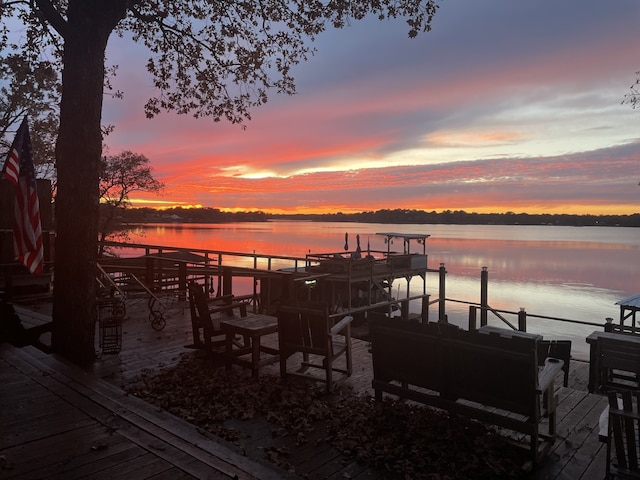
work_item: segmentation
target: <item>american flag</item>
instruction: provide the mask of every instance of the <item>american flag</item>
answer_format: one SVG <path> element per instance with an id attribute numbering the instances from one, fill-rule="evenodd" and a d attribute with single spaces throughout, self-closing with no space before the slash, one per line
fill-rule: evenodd
<path id="1" fill-rule="evenodd" d="M 3 169 L 4 176 L 16 187 L 16 194 L 14 208 L 14 224 L 13 233 L 14 249 L 16 261 L 21 262 L 33 275 L 42 273 L 44 256 L 39 204 L 36 182 L 35 171 L 32 158 L 32 148 L 26 116 L 20 125 Z"/>

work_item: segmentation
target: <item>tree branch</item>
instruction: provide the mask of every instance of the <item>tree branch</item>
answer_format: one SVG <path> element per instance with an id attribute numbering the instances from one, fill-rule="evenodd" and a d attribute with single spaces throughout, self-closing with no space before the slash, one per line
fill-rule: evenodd
<path id="1" fill-rule="evenodd" d="M 67 34 L 67 22 L 60 14 L 53 5 L 50 0 L 34 0 L 39 10 L 42 14 L 44 18 L 58 33 L 62 38 L 66 38 Z"/>

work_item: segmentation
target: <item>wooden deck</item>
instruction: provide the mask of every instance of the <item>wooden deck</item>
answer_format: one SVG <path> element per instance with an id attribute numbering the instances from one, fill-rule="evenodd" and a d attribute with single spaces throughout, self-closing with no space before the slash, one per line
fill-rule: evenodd
<path id="1" fill-rule="evenodd" d="M 254 461 L 213 439 L 208 438 L 192 426 L 133 397 L 126 396 L 120 389 L 88 373 L 29 347 L 21 349 L 5 344 L 0 346 L 0 478 L 5 479 L 49 478 L 72 479 L 78 478 L 105 479 L 124 478 L 147 479 L 275 479 L 287 478 L 287 474 L 276 467 Z"/>
<path id="2" fill-rule="evenodd" d="M 147 317 L 146 304 L 128 306 L 130 314 L 123 325 L 123 347 L 120 354 L 100 357 L 91 370 L 83 372 L 34 350 L 3 347 L 0 353 L 0 400 L 3 404 L 0 419 L 0 461 L 15 467 L 6 471 L 0 464 L 0 478 L 36 478 L 49 467 L 61 478 L 102 477 L 89 471 L 119 472 L 126 478 L 234 478 L 287 478 L 288 473 L 266 464 L 263 449 L 275 445 L 264 420 L 236 421 L 232 426 L 249 435 L 243 456 L 230 445 L 203 437 L 196 428 L 166 413 L 123 394 L 120 387 L 145 371 L 157 370 L 174 365 L 184 356 L 198 354 L 183 347 L 192 341 L 187 305 L 183 303 L 170 312 L 165 329 L 159 332 L 152 329 Z M 598 418 L 606 403 L 605 397 L 587 393 L 588 363 L 572 360 L 569 388 L 558 387 L 558 437 L 551 455 L 528 479 L 604 479 L 606 447 L 598 440 Z M 347 461 L 334 448 L 311 446 L 296 448 L 290 445 L 292 463 L 299 478 L 367 479 L 388 478 L 384 473 Z M 357 391 L 371 393 L 372 364 L 367 342 L 354 340 L 354 374 L 346 381 Z M 23 317 L 30 316 L 32 322 L 46 317 L 48 305 L 42 305 L 36 313 L 19 310 Z M 260 372 L 278 375 L 278 364 L 262 368 Z M 13 475 L 23 468 L 33 469 L 34 475 Z M 271 335 L 263 343 L 277 346 L 277 336 Z M 146 474 L 127 473 L 128 469 Z M 559 376 L 557 385 L 563 384 Z"/>

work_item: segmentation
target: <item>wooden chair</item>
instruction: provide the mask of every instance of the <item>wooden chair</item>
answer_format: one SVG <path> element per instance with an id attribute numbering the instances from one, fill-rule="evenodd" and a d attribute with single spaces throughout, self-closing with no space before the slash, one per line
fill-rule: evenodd
<path id="1" fill-rule="evenodd" d="M 627 334 L 595 331 L 585 339 L 590 346 L 589 375 L 589 393 L 605 393 L 609 391 L 626 390 L 640 390 L 640 336 Z"/>
<path id="2" fill-rule="evenodd" d="M 640 479 L 640 467 L 639 463 L 640 451 L 640 413 L 638 409 L 640 393 L 628 391 L 610 391 L 608 395 L 609 399 L 609 415 L 607 449 L 607 479 L 619 478 L 630 479 Z M 614 451 L 616 456 L 611 458 Z"/>
<path id="3" fill-rule="evenodd" d="M 334 325 L 326 305 L 316 305 L 299 306 L 281 306 L 278 312 L 278 331 L 280 358 L 280 371 L 283 378 L 290 374 L 327 382 L 326 383 L 327 392 L 333 388 L 333 372 L 338 372 L 350 376 L 352 372 L 351 329 L 352 316 L 345 316 Z M 287 358 L 296 353 L 302 353 L 301 367 L 296 371 L 292 371 L 287 368 Z M 309 375 L 305 373 L 310 367 L 325 370 L 324 378 L 317 376 Z M 336 359 L 344 354 L 345 368 L 335 366 Z M 322 357 L 321 360 L 311 357 L 313 355 Z"/>
<path id="4" fill-rule="evenodd" d="M 234 301 L 233 295 L 227 295 L 219 297 L 208 298 L 201 285 L 191 281 L 188 285 L 188 294 L 193 336 L 193 343 L 184 347 L 189 348 L 203 349 L 209 355 L 214 354 L 217 347 L 224 347 L 225 343 L 225 332 L 221 330 L 220 322 L 217 313 L 225 313 L 230 316 L 233 316 L 233 310 L 237 308 L 240 310 L 240 317 L 247 317 L 246 303 Z"/>

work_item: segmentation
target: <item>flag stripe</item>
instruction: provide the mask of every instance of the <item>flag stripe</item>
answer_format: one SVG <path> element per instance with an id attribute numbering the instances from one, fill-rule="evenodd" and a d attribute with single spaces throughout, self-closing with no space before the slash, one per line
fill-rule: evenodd
<path id="1" fill-rule="evenodd" d="M 32 150 L 26 116 L 19 128 L 4 166 L 4 176 L 16 186 L 16 194 L 14 208 L 14 251 L 16 260 L 23 264 L 32 274 L 42 273 L 44 256 L 39 204 L 35 174 L 32 156 Z"/>
<path id="2" fill-rule="evenodd" d="M 5 176 L 12 184 L 17 185 L 18 181 L 19 171 L 19 164 L 18 153 L 12 148 L 9 153 L 5 166 Z"/>

